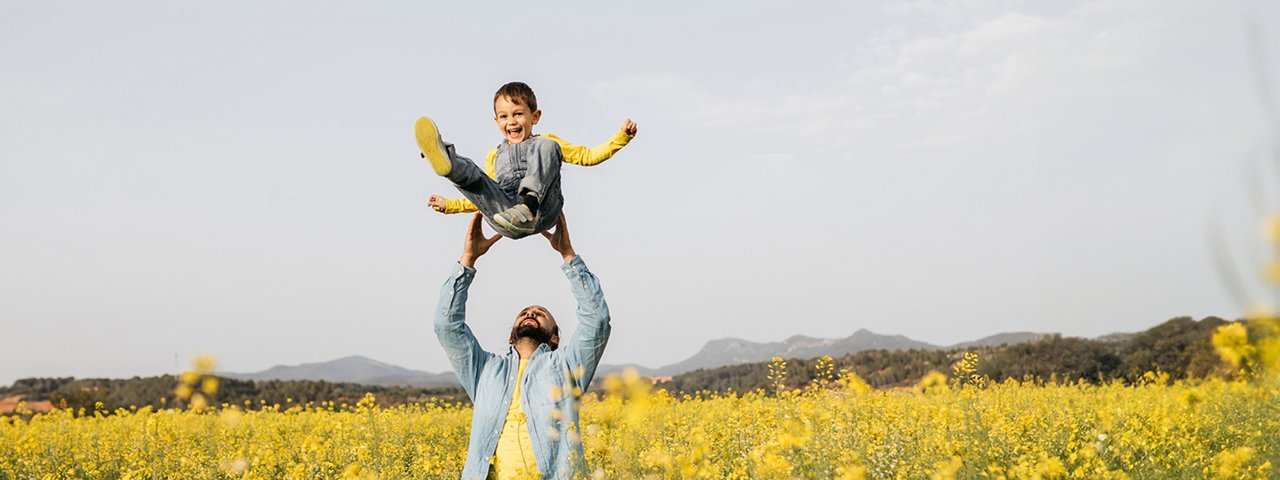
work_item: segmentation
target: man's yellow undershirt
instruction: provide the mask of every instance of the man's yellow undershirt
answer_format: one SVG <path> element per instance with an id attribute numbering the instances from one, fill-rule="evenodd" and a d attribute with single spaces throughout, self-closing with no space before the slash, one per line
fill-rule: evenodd
<path id="1" fill-rule="evenodd" d="M 518 372 L 510 405 L 504 423 L 488 478 L 500 480 L 538 478 L 538 469 L 531 446 L 531 441 L 524 412 L 520 400 L 521 386 L 528 360 L 523 358 L 519 360 Z"/>

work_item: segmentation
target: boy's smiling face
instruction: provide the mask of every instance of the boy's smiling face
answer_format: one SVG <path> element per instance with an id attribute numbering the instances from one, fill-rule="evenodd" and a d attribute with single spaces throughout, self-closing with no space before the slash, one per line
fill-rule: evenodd
<path id="1" fill-rule="evenodd" d="M 532 127 L 537 124 L 541 114 L 541 110 L 530 111 L 528 105 L 521 103 L 516 103 L 510 98 L 506 96 L 500 96 L 494 101 L 495 120 L 505 139 L 512 144 L 517 144 L 532 136 Z"/>

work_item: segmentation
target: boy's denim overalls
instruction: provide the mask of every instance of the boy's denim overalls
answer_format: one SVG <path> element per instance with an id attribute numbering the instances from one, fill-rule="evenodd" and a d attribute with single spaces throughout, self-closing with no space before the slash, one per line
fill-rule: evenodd
<path id="1" fill-rule="evenodd" d="M 503 143 L 499 145 L 495 160 L 496 180 L 488 177 L 482 168 L 468 158 L 457 155 L 453 144 L 444 143 L 452 165 L 451 172 L 445 177 L 453 182 L 460 192 L 477 207 L 490 227 L 504 236 L 515 239 L 530 235 L 511 232 L 492 222 L 492 216 L 518 204 L 523 194 L 531 193 L 538 198 L 539 208 L 535 233 L 549 229 L 555 225 L 564 203 L 560 185 L 560 169 L 563 158 L 559 145 L 554 141 L 536 135 L 518 144 Z"/>

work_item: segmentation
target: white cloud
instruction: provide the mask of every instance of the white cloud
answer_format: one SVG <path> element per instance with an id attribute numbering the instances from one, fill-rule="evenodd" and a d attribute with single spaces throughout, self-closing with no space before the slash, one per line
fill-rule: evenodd
<path id="1" fill-rule="evenodd" d="M 593 93 L 622 91 L 671 120 L 693 129 L 716 129 L 731 123 L 746 139 L 764 135 L 783 135 L 785 141 L 827 146 L 832 149 L 909 149 L 947 147 L 1000 138 L 1017 138 L 1052 129 L 1055 121 L 1069 121 L 1108 109 L 1115 99 L 1161 87 L 1154 64 L 1166 58 L 1167 45 L 1182 29 L 1193 27 L 1197 13 L 1185 5 L 1143 2 L 1118 5 L 1113 2 L 1085 3 L 1061 15 L 1044 15 L 1023 11 L 1008 11 L 1009 2 L 973 20 L 974 2 L 916 2 L 881 9 L 881 13 L 903 20 L 874 31 L 844 51 L 834 50 L 832 61 L 848 65 L 845 74 L 808 91 L 762 90 L 754 80 L 727 86 L 699 85 L 671 72 L 629 76 L 595 84 Z"/>

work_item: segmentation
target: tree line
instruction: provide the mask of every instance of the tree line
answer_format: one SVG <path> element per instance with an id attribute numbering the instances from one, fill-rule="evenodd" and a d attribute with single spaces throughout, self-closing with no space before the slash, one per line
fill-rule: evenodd
<path id="1" fill-rule="evenodd" d="M 950 375 L 952 366 L 967 351 L 979 354 L 978 373 L 998 382 L 1007 378 L 1070 381 L 1080 380 L 1096 383 L 1118 380 L 1136 382 L 1148 371 L 1166 372 L 1173 380 L 1228 375 L 1232 372 L 1220 361 L 1210 341 L 1214 330 L 1228 321 L 1213 316 L 1198 321 L 1182 316 L 1117 340 L 1085 339 L 1055 335 L 1033 342 L 958 350 L 875 350 L 859 352 L 833 359 L 834 371 L 849 370 L 876 388 L 909 387 L 934 370 Z M 287 381 L 254 381 L 219 378 L 220 387 L 211 404 L 225 403 L 255 409 L 265 405 L 318 404 L 325 402 L 355 404 L 367 393 L 374 394 L 379 404 L 386 405 L 434 401 L 469 402 L 461 387 L 424 388 L 297 380 Z M 29 378 L 0 389 L 0 398 L 23 394 L 25 400 L 48 400 L 60 407 L 91 410 L 151 406 L 156 409 L 180 406 L 174 391 L 178 379 L 171 375 L 123 379 Z M 768 362 L 695 370 L 658 383 L 656 387 L 679 393 L 716 392 L 745 392 L 770 386 Z M 784 387 L 797 388 L 811 383 L 819 376 L 817 359 L 788 359 Z"/>
<path id="2" fill-rule="evenodd" d="M 465 392 L 459 387 L 425 388 L 369 385 L 299 380 L 281 381 L 277 380 L 261 381 L 241 380 L 219 377 L 219 387 L 211 403 L 216 404 L 226 403 L 244 408 L 258 409 L 266 405 L 279 405 L 283 407 L 330 402 L 338 409 L 344 403 L 355 405 L 367 393 L 373 393 L 378 404 L 386 406 L 401 404 L 434 401 L 451 402 L 468 402 Z M 17 380 L 11 387 L 0 387 L 0 398 L 21 394 L 26 401 L 47 400 L 60 408 L 113 411 L 119 408 L 140 408 L 147 406 L 157 409 L 182 406 L 174 391 L 179 379 L 171 374 L 153 377 L 121 379 L 31 378 Z"/>
<path id="3" fill-rule="evenodd" d="M 1137 382 L 1148 371 L 1165 372 L 1173 379 L 1202 378 L 1212 376 L 1228 376 L 1231 372 L 1218 357 L 1211 342 L 1214 330 L 1228 321 L 1211 316 L 1198 321 L 1188 317 L 1178 317 L 1141 332 L 1115 340 L 1085 339 L 1055 335 L 1032 342 L 957 350 L 876 350 L 859 352 L 833 359 L 835 371 L 847 370 L 855 373 L 874 388 L 910 387 L 933 369 L 951 376 L 951 367 L 966 351 L 978 354 L 980 361 L 976 372 L 998 382 L 1010 378 L 1067 381 L 1081 380 L 1096 383 L 1118 380 Z M 676 376 L 654 386 L 678 393 L 717 392 L 743 392 L 769 387 L 769 362 L 763 362 L 697 370 Z M 817 359 L 787 359 L 787 376 L 783 386 L 794 388 L 809 384 L 818 376 Z"/>

